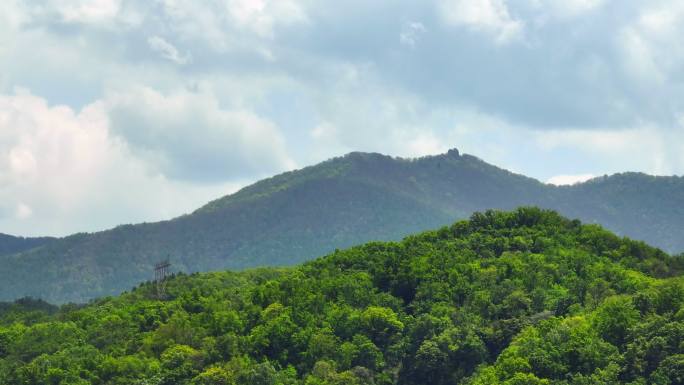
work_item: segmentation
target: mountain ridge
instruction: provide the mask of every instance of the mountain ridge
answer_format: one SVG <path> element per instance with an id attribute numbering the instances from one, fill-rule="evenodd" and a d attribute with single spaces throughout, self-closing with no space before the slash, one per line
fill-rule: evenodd
<path id="1" fill-rule="evenodd" d="M 7 255 L 25 251 L 42 246 L 47 243 L 57 240 L 59 238 L 51 237 L 27 237 L 17 236 L 1 233 L 0 234 L 0 255 Z"/>
<path id="2" fill-rule="evenodd" d="M 440 226 L 467 217 L 474 212 L 493 208 L 505 210 L 530 205 L 559 210 L 562 214 L 591 223 L 600 223 L 622 235 L 629 235 L 672 251 L 684 251 L 684 239 L 678 236 L 684 216 L 684 184 L 679 177 L 648 177 L 628 174 L 605 178 L 601 177 L 573 186 L 552 186 L 531 178 L 496 167 L 474 156 L 452 150 L 446 154 L 416 158 L 398 158 L 380 154 L 356 152 L 259 181 L 232 194 L 212 201 L 192 212 L 167 221 L 120 226 L 96 233 L 82 233 L 59 239 L 23 253 L 0 256 L 0 299 L 13 299 L 29 295 L 44 298 L 53 302 L 84 301 L 99 296 L 115 294 L 151 277 L 153 263 L 169 257 L 177 270 L 189 272 L 225 269 L 237 269 L 267 265 L 291 265 L 342 248 L 375 240 L 397 240 L 409 234 Z"/>

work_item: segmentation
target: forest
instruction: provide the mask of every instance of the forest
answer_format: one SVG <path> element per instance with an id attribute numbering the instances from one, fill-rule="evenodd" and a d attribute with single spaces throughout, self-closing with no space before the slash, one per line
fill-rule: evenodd
<path id="1" fill-rule="evenodd" d="M 482 211 L 452 225 L 406 237 L 399 242 L 374 242 L 342 250 L 292 268 L 273 268 L 174 275 L 165 282 L 163 293 L 154 282 L 144 282 L 119 296 L 99 298 L 85 305 L 65 304 L 57 307 L 37 299 L 26 298 L 0 305 L 0 384 L 203 385 L 251 384 L 255 385 L 418 384 L 522 385 L 547 384 L 572 385 L 604 384 L 659 385 L 684 384 L 684 258 L 612 233 L 599 226 L 565 218 L 555 212 L 525 206 L 513 211 Z"/>
<path id="2" fill-rule="evenodd" d="M 684 252 L 684 240 L 680 230 L 684 225 L 684 176 L 665 177 L 633 173 L 617 174 L 570 186 L 553 186 L 491 165 L 474 156 L 451 150 L 445 154 L 415 158 L 399 158 L 373 153 L 355 152 L 314 165 L 261 180 L 234 193 L 213 201 L 191 213 L 166 221 L 119 226 L 110 230 L 76 234 L 57 239 L 23 239 L 0 237 L 0 302 L 28 296 L 40 298 L 52 303 L 85 302 L 94 298 L 117 295 L 149 278 L 154 263 L 169 258 L 176 269 L 187 273 L 224 270 L 239 270 L 262 266 L 292 266 L 332 252 L 372 241 L 397 241 L 408 235 L 449 225 L 476 212 L 489 209 L 512 210 L 521 206 L 535 206 L 556 210 L 566 216 L 601 225 L 621 235 L 644 241 L 672 253 Z"/>

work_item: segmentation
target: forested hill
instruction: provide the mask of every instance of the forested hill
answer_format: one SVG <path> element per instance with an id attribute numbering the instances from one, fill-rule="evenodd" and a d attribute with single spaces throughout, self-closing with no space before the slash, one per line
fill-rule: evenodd
<path id="1" fill-rule="evenodd" d="M 65 305 L 58 311 L 33 300 L 0 307 L 0 383 L 4 384 L 311 385 L 440 385 L 455 384 L 488 385 L 683 384 L 684 378 L 684 260 L 638 242 L 618 237 L 596 225 L 586 225 L 534 207 L 508 212 L 475 213 L 471 219 L 395 242 L 371 243 L 334 253 L 296 268 L 271 269 L 180 275 L 169 279 L 162 299 L 154 285 L 146 283 L 118 297 L 101 299 L 83 307 Z"/>
<path id="2" fill-rule="evenodd" d="M 4 255 L 17 253 L 29 250 L 43 245 L 49 242 L 56 240 L 56 238 L 48 237 L 41 237 L 31 238 L 19 237 L 0 233 L 0 255 Z"/>
<path id="3" fill-rule="evenodd" d="M 282 174 L 251 185 L 234 194 L 214 201 L 192 213 L 169 221 L 123 226 L 103 232 L 70 236 L 22 253 L 0 257 L 0 299 L 9 300 L 29 295 L 46 299 L 52 302 L 82 301 L 99 296 L 116 294 L 152 276 L 152 264 L 168 257 L 176 270 L 188 272 L 295 264 L 346 247 L 374 240 L 397 240 L 408 234 L 444 225 L 485 209 L 511 209 L 525 204 L 557 209 L 570 217 L 603 224 L 622 235 L 628 235 L 677 252 L 684 250 L 684 179 L 677 177 L 655 177 L 639 174 L 623 174 L 597 179 L 573 187 L 556 187 L 495 167 L 475 157 L 452 150 L 446 154 L 415 159 L 403 159 L 368 153 L 353 153 L 296 171 Z"/>

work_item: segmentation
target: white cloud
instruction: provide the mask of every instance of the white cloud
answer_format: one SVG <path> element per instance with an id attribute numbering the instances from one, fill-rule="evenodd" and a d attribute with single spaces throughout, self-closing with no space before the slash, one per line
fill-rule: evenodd
<path id="1" fill-rule="evenodd" d="M 92 105 L 78 113 L 65 106 L 51 107 L 42 99 L 32 95 L 24 90 L 18 90 L 15 95 L 0 95 L 0 187 L 0 195 L 5 212 L 13 206 L 16 213 L 12 218 L 26 219 L 33 214 L 52 224 L 43 228 L 49 228 L 53 231 L 59 231 L 56 227 L 60 214 L 68 218 L 92 193 L 115 157 L 121 155 L 115 142 L 108 141 L 106 118 L 100 106 Z M 17 224 L 8 223 L 8 218 L 2 217 L 0 221 L 6 229 L 19 228 Z M 99 193 L 108 194 L 104 189 Z M 128 162 L 123 162 L 123 170 Z"/>
<path id="2" fill-rule="evenodd" d="M 140 87 L 120 92 L 114 92 L 107 97 L 107 109 L 110 115 L 112 132 L 125 140 L 132 151 L 156 166 L 166 177 L 204 182 L 213 182 L 234 178 L 268 174 L 293 168 L 295 163 L 288 157 L 284 139 L 275 124 L 256 115 L 244 108 L 227 109 L 222 107 L 212 92 L 179 90 L 168 94 L 163 94 L 151 88 Z"/>
<path id="3" fill-rule="evenodd" d="M 17 33 L 19 28 L 27 19 L 26 13 L 17 0 L 8 0 L 3 2 L 2 7 L 0 10 L 0 60 L 9 57 L 9 50 L 15 42 Z M 7 78 L 10 74 L 4 73 L 5 71 L 0 71 L 0 89 L 2 89 L 3 83 L 7 82 Z"/>
<path id="4" fill-rule="evenodd" d="M 448 143 L 445 143 L 432 133 L 427 130 L 425 130 L 407 141 L 407 148 L 406 155 L 413 157 L 418 157 L 428 155 L 432 155 L 444 153 L 449 149 Z"/>
<path id="5" fill-rule="evenodd" d="M 658 86 L 663 84 L 667 79 L 662 67 L 662 62 L 659 62 L 652 44 L 636 29 L 630 27 L 622 30 L 619 36 L 619 41 L 624 57 L 623 66 L 628 74 L 640 83 L 650 86 Z"/>
<path id="6" fill-rule="evenodd" d="M 0 228 L 5 232 L 27 235 L 64 235 L 79 231 L 90 231 L 107 228 L 118 224 L 169 218 L 195 209 L 199 204 L 233 191 L 246 181 L 223 182 L 210 185 L 195 185 L 169 179 L 142 159 L 131 153 L 126 143 L 111 134 L 106 110 L 103 102 L 95 102 L 78 111 L 65 106 L 51 106 L 43 99 L 23 90 L 17 90 L 13 95 L 0 95 Z"/>
<path id="7" fill-rule="evenodd" d="M 328 140 L 335 137 L 337 135 L 337 131 L 336 127 L 328 122 L 323 122 L 318 125 L 311 131 L 311 135 L 314 139 L 321 140 Z"/>
<path id="8" fill-rule="evenodd" d="M 395 89 L 390 91 L 384 84 L 376 82 L 375 73 L 377 69 L 371 64 L 358 65 L 344 64 L 330 69 L 329 78 L 336 80 L 324 88 L 310 88 L 309 98 L 316 103 L 314 107 L 323 122 L 317 125 L 311 132 L 311 137 L 315 140 L 316 146 L 324 146 L 328 155 L 346 149 L 350 151 L 377 151 L 399 156 L 418 156 L 437 153 L 449 148 L 440 143 L 438 137 L 431 132 L 429 123 L 433 118 L 425 104 L 413 95 Z"/>
<path id="9" fill-rule="evenodd" d="M 160 0 L 163 10 L 164 18 L 168 20 L 165 26 L 175 32 L 179 37 L 188 41 L 199 41 L 204 42 L 215 51 L 224 52 L 236 49 L 252 49 L 260 53 L 269 51 L 263 45 L 275 37 L 277 28 L 308 22 L 307 12 L 302 2 L 291 0 L 233 0 L 200 2 L 188 0 Z"/>
<path id="10" fill-rule="evenodd" d="M 673 33 L 676 33 L 684 11 L 684 7 L 681 3 L 660 5 L 656 4 L 653 8 L 647 8 L 641 12 L 637 21 L 636 24 L 644 30 L 652 34 L 669 36 Z"/>
<path id="11" fill-rule="evenodd" d="M 591 174 L 580 174 L 576 175 L 557 175 L 552 177 L 548 179 L 546 183 L 556 185 L 571 185 L 579 183 L 584 182 L 595 177 L 595 175 Z"/>
<path id="12" fill-rule="evenodd" d="M 0 2 L 0 92 L 4 102 L 0 122 L 0 199 L 5 199 L 0 215 L 14 220 L 0 223 L 10 229 L 22 224 L 41 233 L 68 226 L 46 219 L 63 217 L 72 229 L 91 229 L 114 223 L 157 218 L 179 212 L 169 201 L 176 198 L 189 210 L 227 191 L 226 181 L 258 178 L 298 164 L 308 164 L 353 150 L 377 151 L 404 157 L 434 153 L 455 147 L 496 164 L 545 180 L 556 175 L 595 174 L 631 170 L 660 173 L 684 173 L 683 101 L 684 49 L 679 38 L 684 32 L 684 4 L 669 0 L 609 2 L 604 0 L 437 0 L 430 2 L 354 2 L 350 6 L 305 0 L 157 0 L 152 2 L 104 0 L 89 1 L 43 0 L 36 2 L 9 0 Z M 28 87 L 36 95 L 11 93 L 14 86 Z M 150 194 L 125 191 L 120 186 L 138 185 Z M 73 188 L 65 190 L 52 175 L 62 175 Z M 59 168 L 45 166 L 48 154 L 57 161 Z M 146 195 L 166 197 L 153 202 Z M 107 206 L 112 212 L 94 215 Z M 13 113 L 9 105 L 22 102 Z M 62 150 L 50 146 L 63 141 Z"/>
<path id="13" fill-rule="evenodd" d="M 615 171 L 638 170 L 661 175 L 674 173 L 678 170 L 684 169 L 684 165 L 679 160 L 680 147 L 670 143 L 681 143 L 681 132 L 675 131 L 669 132 L 650 127 L 619 130 L 558 130 L 543 132 L 539 132 L 535 134 L 537 146 L 546 151 L 561 151 L 571 149 L 579 153 L 575 156 L 581 156 L 582 153 L 604 158 L 604 166 L 613 163 L 620 165 Z"/>
<path id="14" fill-rule="evenodd" d="M 399 37 L 400 44 L 406 45 L 410 47 L 415 47 L 417 43 L 420 39 L 421 35 L 426 32 L 426 28 L 422 23 L 418 22 L 409 22 L 411 23 L 406 23 L 403 27 Z"/>
<path id="15" fill-rule="evenodd" d="M 274 31 L 274 27 L 279 24 L 284 25 L 288 25 L 307 21 L 307 15 L 299 2 L 291 0 L 228 0 L 227 5 L 228 13 L 233 21 L 241 28 L 246 28 L 263 37 L 273 37 Z"/>
<path id="16" fill-rule="evenodd" d="M 65 22 L 69 22 L 93 24 L 109 21 L 117 16 L 121 7 L 121 0 L 53 0 L 50 5 L 59 13 Z"/>
<path id="17" fill-rule="evenodd" d="M 652 129 L 645 129 L 617 130 L 563 130 L 543 131 L 538 133 L 537 142 L 541 147 L 547 150 L 552 150 L 563 147 L 571 146 L 597 152 L 612 153 L 618 153 L 630 151 L 637 151 L 640 149 L 656 146 L 659 142 L 659 137 Z"/>
<path id="18" fill-rule="evenodd" d="M 173 62 L 180 65 L 184 65 L 190 62 L 191 58 L 189 54 L 181 55 L 176 47 L 164 39 L 158 36 L 153 36 L 148 39 L 148 44 L 152 50 L 160 54 L 164 58 Z"/>
<path id="19" fill-rule="evenodd" d="M 552 2 L 555 6 L 561 9 L 570 14 L 574 15 L 594 10 L 601 6 L 605 3 L 605 0 L 557 0 Z"/>
<path id="20" fill-rule="evenodd" d="M 440 0 L 440 9 L 443 16 L 448 23 L 458 26 L 464 26 L 477 31 L 483 31 L 492 34 L 498 43 L 505 43 L 513 39 L 521 36 L 524 26 L 524 22 L 511 16 L 504 0 Z"/>
<path id="21" fill-rule="evenodd" d="M 16 208 L 16 212 L 15 217 L 20 220 L 24 220 L 28 219 L 32 216 L 33 212 L 33 211 L 30 206 L 20 202 L 17 206 Z"/>
<path id="22" fill-rule="evenodd" d="M 2 22 L 0 26 L 3 30 L 7 29 L 7 30 L 16 28 L 25 22 L 29 18 L 25 10 L 22 6 L 22 3 L 18 0 L 7 0 L 3 1 L 2 12 L 0 12 L 0 19 Z"/>
<path id="23" fill-rule="evenodd" d="M 622 56 L 621 65 L 637 84 L 644 87 L 665 86 L 675 77 L 680 77 L 684 60 L 684 49 L 678 41 L 678 37 L 684 33 L 684 4 L 678 2 L 672 3 L 655 2 L 652 6 L 646 7 L 639 12 L 636 18 L 621 28 L 617 37 L 617 45 Z"/>
<path id="24" fill-rule="evenodd" d="M 606 3 L 606 0 L 530 0 L 531 5 L 535 8 L 543 12 L 548 13 L 552 16 L 559 18 L 577 17 L 587 13 L 597 10 Z"/>

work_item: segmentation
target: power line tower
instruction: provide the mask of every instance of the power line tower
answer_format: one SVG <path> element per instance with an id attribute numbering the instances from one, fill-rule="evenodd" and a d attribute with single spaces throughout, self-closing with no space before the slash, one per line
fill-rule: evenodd
<path id="1" fill-rule="evenodd" d="M 169 274 L 169 269 L 171 265 L 168 259 L 167 259 L 155 264 L 155 273 L 155 279 L 154 279 L 157 297 L 158 299 L 162 299 L 165 297 L 166 281 Z"/>

